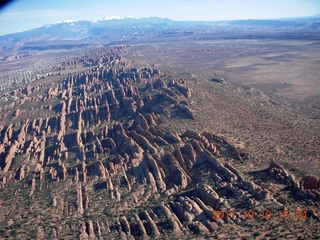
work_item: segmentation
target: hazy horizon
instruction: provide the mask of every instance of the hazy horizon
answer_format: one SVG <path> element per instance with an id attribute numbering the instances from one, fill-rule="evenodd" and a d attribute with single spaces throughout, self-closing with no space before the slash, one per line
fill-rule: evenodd
<path id="1" fill-rule="evenodd" d="M 306 17 L 320 14 L 320 2 L 317 0 L 288 0 L 278 1 L 274 0 L 264 1 L 246 0 L 240 1 L 234 0 L 220 1 L 194 0 L 174 1 L 164 0 L 160 2 L 141 0 L 134 1 L 124 0 L 118 1 L 112 0 L 108 1 L 94 0 L 90 1 L 80 0 L 34 1 L 36 0 L 16 0 L 8 4 L 0 10 L 0 25 L 1 23 L 0 35 L 4 35 L 17 32 L 20 32 L 44 26 L 44 25 L 60 21 L 71 20 L 77 21 L 82 20 L 101 20 L 106 17 L 109 18 L 115 17 L 119 18 L 132 17 L 136 18 L 149 17 L 154 17 L 167 18 L 180 21 L 217 21 L 230 20 L 253 19 L 277 19 L 295 17 Z"/>

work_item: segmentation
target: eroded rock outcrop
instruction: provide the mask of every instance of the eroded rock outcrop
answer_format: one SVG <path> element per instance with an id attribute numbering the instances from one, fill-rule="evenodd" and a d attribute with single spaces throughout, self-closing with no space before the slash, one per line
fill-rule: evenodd
<path id="1" fill-rule="evenodd" d="M 163 205 L 162 204 L 161 209 L 168 220 L 169 223 L 171 228 L 172 228 L 173 233 L 178 234 L 182 234 L 182 230 L 181 229 L 182 225 L 178 219 L 175 215 L 175 214 L 170 211 L 169 208 Z"/>
<path id="2" fill-rule="evenodd" d="M 255 182 L 247 179 L 237 168 L 237 164 L 243 163 L 238 149 L 224 137 L 208 132 L 201 133 L 188 129 L 183 133 L 177 132 L 165 124 L 168 117 L 177 122 L 181 118 L 190 120 L 198 117 L 194 113 L 192 103 L 187 98 L 191 97 L 191 89 L 187 86 L 190 81 L 181 79 L 177 80 L 168 75 L 160 75 L 158 70 L 150 68 L 128 68 L 116 51 L 88 57 L 84 54 L 76 60 L 64 64 L 60 69 L 80 63 L 87 67 L 85 72 L 75 72 L 69 75 L 61 82 L 54 82 L 50 86 L 28 87 L 13 93 L 17 98 L 24 96 L 20 101 L 21 107 L 15 103 L 6 108 L 1 120 L 0 143 L 0 187 L 5 188 L 17 183 L 17 189 L 12 193 L 19 201 L 27 195 L 30 206 L 21 210 L 26 212 L 23 217 L 32 221 L 27 223 L 38 238 L 53 238 L 107 239 L 168 238 L 174 235 L 180 237 L 216 231 L 229 222 L 239 224 L 243 219 L 238 211 L 234 214 L 238 217 L 225 217 L 221 219 L 213 219 L 214 210 L 232 210 L 236 207 L 251 208 L 257 212 L 257 205 L 282 207 L 289 202 L 286 198 L 274 199 L 272 193 Z M 309 176 L 304 178 L 301 184 L 282 166 L 273 161 L 267 170 L 272 177 L 293 188 L 299 198 L 313 200 L 317 202 L 320 198 L 318 176 Z M 44 214 L 37 215 L 38 220 L 32 219 L 39 208 L 52 217 L 52 221 Z M 24 118 L 25 108 L 32 104 L 32 114 L 20 122 Z M 17 217 L 7 230 L 12 234 L 11 227 L 20 224 Z M 44 222 L 42 226 L 31 226 L 30 222 Z M 5 123 L 6 116 L 14 119 L 13 123 Z M 46 224 L 51 225 L 53 221 L 59 224 L 47 229 Z M 36 101 L 44 103 L 37 109 Z M 50 202 L 46 206 L 47 198 Z M 49 198 L 44 197 L 48 193 Z"/>
<path id="3" fill-rule="evenodd" d="M 304 188 L 307 189 L 320 189 L 320 179 L 316 176 L 307 176 L 302 180 L 304 184 L 303 185 Z"/>
<path id="4" fill-rule="evenodd" d="M 83 214 L 84 210 L 83 205 L 82 190 L 82 187 L 80 183 L 77 187 L 76 192 L 77 190 L 77 198 L 76 202 L 77 210 L 79 213 L 79 214 Z"/>
<path id="5" fill-rule="evenodd" d="M 206 204 L 210 206 L 215 209 L 219 209 L 221 207 L 217 204 L 220 197 L 219 196 L 210 186 L 206 185 L 202 185 L 197 189 L 197 193 L 198 193 L 201 200 Z"/>
<path id="6" fill-rule="evenodd" d="M 268 166 L 267 170 L 270 176 L 277 179 L 277 180 L 281 180 L 283 181 L 290 186 L 291 186 L 296 190 L 297 190 L 301 188 L 300 184 L 291 173 L 290 175 L 289 173 L 284 167 L 279 164 L 274 160 L 273 159 L 270 163 L 269 168 Z"/>

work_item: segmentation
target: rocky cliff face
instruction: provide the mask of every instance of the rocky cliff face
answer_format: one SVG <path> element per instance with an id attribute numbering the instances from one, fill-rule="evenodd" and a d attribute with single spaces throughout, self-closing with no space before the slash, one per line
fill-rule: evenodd
<path id="1" fill-rule="evenodd" d="M 249 208 L 256 212 L 261 208 L 275 204 L 279 207 L 284 205 L 267 189 L 262 187 L 242 174 L 233 164 L 242 161 L 238 150 L 225 138 L 209 132 L 200 133 L 189 128 L 181 133 L 164 128 L 161 123 L 167 118 L 175 118 L 194 119 L 193 111 L 186 103 L 193 93 L 182 78 L 178 80 L 168 75 L 161 75 L 159 70 L 148 68 L 125 68 L 128 64 L 122 60 L 114 48 L 101 57 L 100 66 L 84 72 L 79 72 L 49 86 L 38 85 L 15 92 L 15 96 L 23 96 L 24 102 L 14 106 L 11 115 L 18 119 L 22 115 L 16 109 L 41 102 L 39 109 L 34 109 L 35 113 L 41 112 L 41 116 L 33 115 L 13 124 L 2 119 L 0 135 L 0 183 L 1 191 L 0 204 L 5 205 L 8 210 L 0 220 L 2 223 L 14 217 L 10 233 L 18 234 L 19 238 L 45 238 L 116 239 L 146 239 L 152 237 L 187 236 L 191 234 L 204 234 L 216 232 L 226 224 L 244 225 L 247 221 L 240 211 Z M 312 177 L 305 178 L 303 186 L 279 164 L 273 161 L 267 171 L 274 178 L 287 184 L 300 193 L 299 197 L 319 201 L 319 179 Z M 233 217 L 229 216 L 214 218 L 214 212 L 222 210 L 235 213 Z M 13 185 L 15 190 L 14 197 L 18 201 L 16 209 L 11 206 Z M 15 229 L 22 224 L 19 234 Z"/>

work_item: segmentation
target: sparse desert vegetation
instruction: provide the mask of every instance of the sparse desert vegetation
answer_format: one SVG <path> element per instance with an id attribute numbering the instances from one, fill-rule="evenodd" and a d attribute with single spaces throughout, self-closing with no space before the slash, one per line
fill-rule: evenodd
<path id="1" fill-rule="evenodd" d="M 248 33 L 239 28 L 234 31 L 209 28 L 205 31 L 197 26 L 190 34 L 184 27 L 178 31 L 165 29 L 157 32 L 151 29 L 140 34 L 126 35 L 122 42 L 109 43 L 100 39 L 93 39 L 91 44 L 79 41 L 75 48 L 61 44 L 56 48 L 64 46 L 73 50 L 47 50 L 51 46 L 43 43 L 40 50 L 28 42 L 30 53 L 21 53 L 12 58 L 3 58 L 0 67 L 3 78 L 0 121 L 0 237 L 7 239 L 316 239 L 320 237 L 320 181 L 319 177 L 320 137 L 319 112 L 317 95 L 319 91 L 317 66 L 319 62 L 317 31 L 308 29 L 302 34 L 293 30 L 265 32 L 258 28 Z M 20 70 L 14 70 L 14 65 L 20 66 Z M 47 57 L 47 61 L 38 63 Z"/>

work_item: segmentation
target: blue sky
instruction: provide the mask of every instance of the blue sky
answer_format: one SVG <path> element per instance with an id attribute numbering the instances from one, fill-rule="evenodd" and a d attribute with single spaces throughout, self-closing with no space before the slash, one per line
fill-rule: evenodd
<path id="1" fill-rule="evenodd" d="M 0 10 L 0 35 L 15 32 L 23 31 L 42 26 L 46 24 L 64 20 L 99 20 L 105 17 L 125 17 L 130 16 L 139 18 L 151 16 L 166 17 L 175 20 L 210 20 L 214 21 L 219 20 L 248 19 L 263 19 L 308 16 L 316 15 L 320 13 L 320 0 L 15 0 Z"/>

